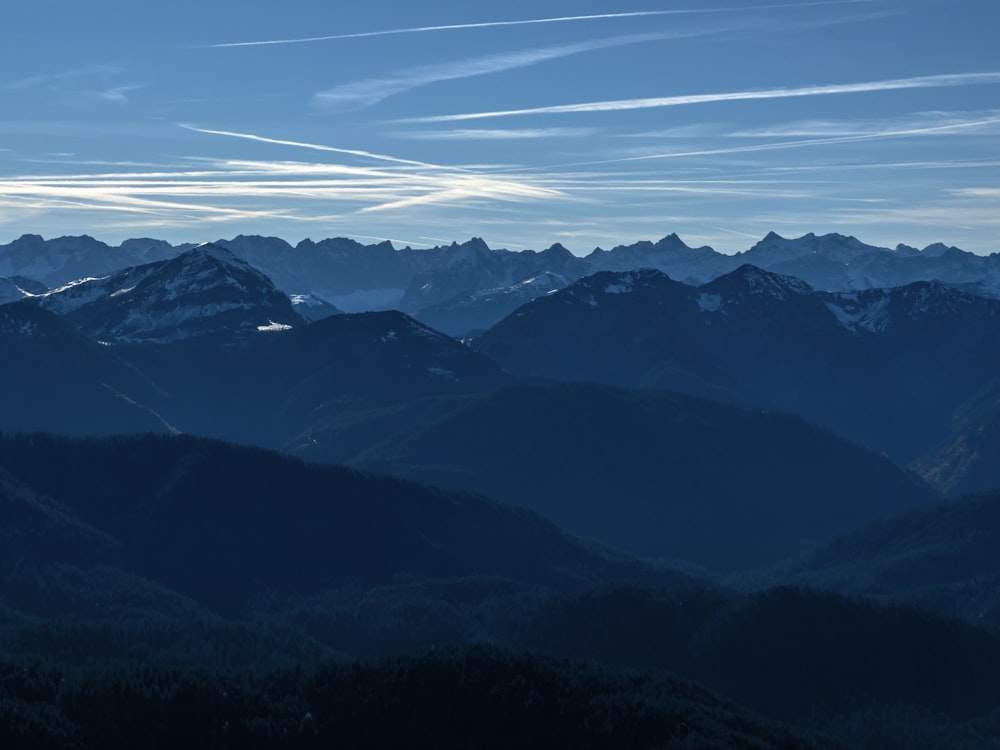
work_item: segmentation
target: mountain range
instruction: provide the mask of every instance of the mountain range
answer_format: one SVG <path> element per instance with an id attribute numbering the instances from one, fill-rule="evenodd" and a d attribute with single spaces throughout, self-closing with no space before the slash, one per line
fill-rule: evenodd
<path id="1" fill-rule="evenodd" d="M 130 747 L 173 737 L 203 737 L 205 746 L 316 746 L 319 741 L 394 746 L 375 726 L 407 727 L 432 745 L 498 746 L 470 738 L 469 716 L 483 727 L 532 726 L 529 736 L 578 746 L 997 747 L 1000 663 L 995 542 L 1000 422 L 1000 301 L 988 294 L 990 262 L 947 248 L 881 250 L 834 235 L 787 240 L 772 235 L 722 269 L 710 248 L 687 248 L 677 237 L 575 257 L 559 245 L 537 254 L 490 250 L 481 240 L 421 252 L 335 240 L 291 246 L 263 237 L 177 248 L 150 240 L 107 246 L 30 238 L 0 257 L 0 360 L 0 745 Z M 953 276 L 866 287 L 908 269 L 951 268 Z M 816 280 L 823 267 L 836 288 Z"/>
<path id="2" fill-rule="evenodd" d="M 772 232 L 746 251 L 727 256 L 708 247 L 690 248 L 674 233 L 654 242 L 645 241 L 577 256 L 558 243 L 542 251 L 492 249 L 480 238 L 427 249 L 395 248 L 387 241 L 367 246 L 347 238 L 303 241 L 294 246 L 279 238 L 242 235 L 217 242 L 266 274 L 285 294 L 311 296 L 349 312 L 396 308 L 452 335 L 488 328 L 531 295 L 538 296 L 595 272 L 654 268 L 688 284 L 701 285 L 748 263 L 773 272 L 796 276 L 821 291 L 857 291 L 934 280 L 987 296 L 1000 296 L 1000 254 L 981 256 L 936 243 L 920 250 L 900 244 L 893 249 L 868 245 L 855 238 L 834 234 L 786 239 Z M 124 268 L 172 258 L 194 247 L 149 239 L 131 239 L 114 248 L 87 236 L 46 240 L 36 235 L 26 235 L 0 247 L 0 277 L 23 277 L 51 288 L 87 277 L 102 277 Z"/>
<path id="3" fill-rule="evenodd" d="M 336 462 L 475 492 L 533 509 L 576 533 L 637 554 L 727 570 L 774 561 L 849 528 L 932 501 L 935 491 L 897 467 L 800 420 L 766 412 L 776 406 L 795 413 L 798 402 L 772 403 L 761 395 L 789 393 L 785 384 L 797 379 L 808 396 L 830 386 L 795 363 L 843 349 L 859 372 L 869 366 L 848 345 L 859 333 L 842 322 L 803 282 L 744 267 L 699 289 L 674 282 L 659 271 L 601 272 L 526 305 L 484 335 L 477 350 L 395 311 L 334 315 L 308 323 L 267 278 L 225 249 L 205 244 L 171 259 L 72 284 L 2 307 L 8 319 L 0 341 L 20 380 L 0 397 L 9 403 L 4 429 L 98 435 L 140 431 L 183 432 L 290 451 L 314 461 Z M 715 350 L 749 358 L 744 329 L 726 330 L 729 320 L 777 331 L 776 338 L 753 332 L 765 352 L 751 385 L 773 382 L 772 391 L 748 390 L 742 380 L 710 379 L 733 369 Z M 709 372 L 680 361 L 701 390 L 680 379 L 646 379 L 646 368 L 662 373 L 664 345 L 674 358 L 688 350 L 694 361 L 718 360 Z M 631 380 L 611 377 L 587 364 L 593 360 L 635 370 L 633 350 L 652 357 Z M 652 390 L 620 390 L 624 387 L 651 386 L 704 395 L 737 394 L 728 405 Z M 615 388 L 517 383 L 518 375 L 557 380 L 610 382 Z M 512 351 L 516 349 L 567 367 L 568 372 L 525 366 Z M 832 321 L 826 331 L 806 311 Z M 576 344 L 597 341 L 597 355 Z M 684 319 L 703 326 L 685 332 Z M 508 332 L 527 321 L 527 331 Z"/>
<path id="4" fill-rule="evenodd" d="M 524 306 L 474 340 L 475 346 L 518 376 L 674 390 L 742 405 L 793 412 L 901 463 L 916 462 L 928 477 L 949 457 L 938 446 L 954 444 L 959 413 L 971 419 L 996 403 L 982 394 L 992 392 L 1000 363 L 1000 300 L 977 296 L 938 282 L 918 282 L 895 288 L 844 293 L 818 292 L 801 280 L 746 265 L 699 287 L 682 284 L 655 270 L 598 273 Z M 952 459 L 950 481 L 968 474 L 980 459 L 968 453 L 960 467 Z"/>

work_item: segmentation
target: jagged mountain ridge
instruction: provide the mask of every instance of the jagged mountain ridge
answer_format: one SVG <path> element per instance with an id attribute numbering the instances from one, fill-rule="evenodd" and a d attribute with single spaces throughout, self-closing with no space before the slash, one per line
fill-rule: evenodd
<path id="1" fill-rule="evenodd" d="M 572 281 L 599 270 L 628 270 L 643 267 L 656 268 L 683 282 L 705 283 L 747 262 L 768 270 L 798 276 L 815 288 L 834 292 L 901 285 L 919 280 L 936 280 L 994 296 L 1000 295 L 1000 254 L 981 256 L 937 243 L 920 250 L 900 244 L 894 249 L 868 245 L 855 238 L 837 234 L 786 239 L 772 232 L 745 252 L 725 256 L 709 247 L 691 248 L 673 233 L 654 243 L 640 242 L 578 256 L 557 244 L 541 252 L 490 249 L 482 239 L 425 249 L 396 248 L 388 241 L 367 245 L 345 238 L 305 240 L 294 246 L 279 238 L 242 235 L 215 243 L 231 250 L 271 277 L 279 288 L 290 294 L 313 293 L 350 312 L 395 306 L 411 313 L 458 296 L 514 285 L 548 270 Z M 189 244 L 173 247 L 162 241 L 147 239 L 128 240 L 115 249 L 88 236 L 44 240 L 36 235 L 26 235 L 0 247 L 0 276 L 21 275 L 55 287 L 86 276 L 99 277 L 123 268 L 167 259 L 194 247 Z"/>

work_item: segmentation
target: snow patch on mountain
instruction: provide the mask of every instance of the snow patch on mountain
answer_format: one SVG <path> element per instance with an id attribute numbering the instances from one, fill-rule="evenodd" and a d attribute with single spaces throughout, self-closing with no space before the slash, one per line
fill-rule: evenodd
<path id="1" fill-rule="evenodd" d="M 280 332 L 290 330 L 292 330 L 293 326 L 286 324 L 278 323 L 269 320 L 268 325 L 260 325 L 255 329 L 260 332 Z"/>
<path id="2" fill-rule="evenodd" d="M 840 293 L 832 295 L 831 301 L 825 303 L 827 308 L 831 311 L 841 325 L 851 331 L 864 330 L 875 332 L 884 331 L 888 324 L 888 314 L 890 299 L 889 294 L 880 290 L 867 293 Z"/>
<path id="3" fill-rule="evenodd" d="M 105 283 L 110 277 L 96 278 L 87 277 L 73 281 L 55 288 L 40 296 L 43 306 L 50 311 L 58 315 L 66 314 L 85 306 L 107 295 L 107 287 Z"/>
<path id="4" fill-rule="evenodd" d="M 123 342 L 168 342 L 210 334 L 251 332 L 258 329 L 277 330 L 270 326 L 292 326 L 304 320 L 293 309 L 289 298 L 274 287 L 268 277 L 226 249 L 206 243 L 170 259 L 129 268 L 101 278 L 80 279 L 36 297 L 41 306 L 56 314 L 71 316 L 76 324 L 96 337 Z"/>

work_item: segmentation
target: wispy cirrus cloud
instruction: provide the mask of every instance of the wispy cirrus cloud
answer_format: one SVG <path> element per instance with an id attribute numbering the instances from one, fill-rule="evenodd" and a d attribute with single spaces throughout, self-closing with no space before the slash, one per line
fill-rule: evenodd
<path id="1" fill-rule="evenodd" d="M 438 82 L 481 76 L 525 67 L 548 61 L 597 50 L 661 40 L 682 34 L 649 33 L 613 37 L 571 44 L 557 45 L 452 61 L 446 63 L 420 66 L 401 71 L 391 75 L 360 80 L 317 93 L 313 101 L 323 109 L 358 109 L 373 105 L 393 95 L 418 87 Z M 701 35 L 707 32 L 692 32 L 682 36 Z"/>
<path id="2" fill-rule="evenodd" d="M 853 135 L 774 142 L 754 145 L 642 154 L 633 156 L 573 163 L 564 166 L 571 167 L 667 159 L 727 155 L 804 148 L 809 147 L 872 141 L 891 138 L 899 138 L 959 132 L 1000 124 L 1000 116 L 981 120 L 960 122 L 943 125 L 886 130 Z"/>
<path id="3" fill-rule="evenodd" d="M 128 102 L 128 96 L 129 92 L 144 88 L 144 85 L 125 85 L 106 90 L 94 92 L 95 97 L 102 100 L 116 103 L 123 104 Z"/>
<path id="4" fill-rule="evenodd" d="M 1000 188 L 988 187 L 975 187 L 973 188 L 967 188 L 951 189 L 947 191 L 949 194 L 961 197 L 1000 199 Z"/>
<path id="5" fill-rule="evenodd" d="M 77 67 L 53 73 L 38 74 L 3 84 L 3 88 L 14 90 L 34 88 L 40 86 L 63 85 L 67 83 L 98 76 L 108 78 L 121 74 L 123 70 L 120 66 L 101 64 L 96 64 Z"/>
<path id="6" fill-rule="evenodd" d="M 820 6 L 852 5 L 873 2 L 877 0 L 819 0 L 811 2 L 762 4 L 754 6 L 701 8 L 624 12 L 525 19 L 421 26 L 319 36 L 199 45 L 201 49 L 231 48 L 298 44 L 393 35 L 490 28 L 588 21 L 696 14 L 714 14 L 741 11 L 756 11 L 772 9 L 806 8 Z"/>
<path id="7" fill-rule="evenodd" d="M 601 132 L 600 128 L 586 127 L 551 127 L 547 128 L 499 129 L 465 129 L 406 131 L 390 133 L 392 137 L 415 140 L 518 140 L 552 138 L 580 138 L 593 136 Z"/>
<path id="8" fill-rule="evenodd" d="M 20 175 L 0 180 L 0 213 L 23 216 L 27 212 L 59 211 L 95 215 L 124 215 L 137 222 L 157 221 L 160 225 L 252 221 L 267 219 L 296 223 L 325 224 L 352 215 L 437 204 L 467 206 L 546 201 L 566 197 L 541 176 L 514 177 L 486 173 L 462 167 L 451 167 L 377 153 L 245 133 L 184 126 L 195 132 L 351 158 L 328 162 L 240 160 L 189 157 L 163 167 Z"/>
<path id="9" fill-rule="evenodd" d="M 119 104 L 127 103 L 129 93 L 145 87 L 140 84 L 112 85 L 116 80 L 121 80 L 126 69 L 116 65 L 87 65 L 58 72 L 31 76 L 3 84 L 2 88 L 9 91 L 27 91 L 35 89 L 43 89 L 53 92 L 62 97 L 80 97 L 85 99 L 112 102 Z"/>
<path id="10" fill-rule="evenodd" d="M 949 112 L 943 111 L 921 112 L 891 120 L 851 119 L 823 120 L 811 119 L 728 132 L 729 137 L 746 138 L 833 137 L 873 135 L 882 132 L 942 127 L 941 133 L 953 128 L 964 128 L 966 133 L 992 134 L 996 132 L 996 118 L 1000 117 L 1000 109 L 976 112 Z"/>
<path id="11" fill-rule="evenodd" d="M 339 148 L 326 145 L 272 138 L 248 133 L 201 128 L 190 124 L 181 124 L 180 127 L 196 132 L 204 134 L 216 135 L 265 143 L 354 156 L 412 166 L 424 167 L 445 168 L 423 162 L 379 154 L 363 150 Z"/>
<path id="12" fill-rule="evenodd" d="M 974 73 L 934 75 L 845 84 L 837 84 L 750 90 L 730 92 L 600 101 L 577 104 L 562 105 L 409 118 L 395 120 L 401 123 L 420 123 L 453 122 L 512 116 L 628 111 L 719 102 L 759 100 L 881 92 L 885 91 L 995 84 L 1000 83 L 1000 72 L 978 72 Z"/>

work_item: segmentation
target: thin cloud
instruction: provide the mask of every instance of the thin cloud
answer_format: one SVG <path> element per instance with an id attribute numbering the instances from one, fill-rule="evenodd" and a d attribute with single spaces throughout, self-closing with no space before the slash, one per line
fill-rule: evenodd
<path id="1" fill-rule="evenodd" d="M 127 103 L 128 99 L 127 93 L 144 88 L 142 85 L 128 85 L 116 87 L 105 91 L 94 92 L 95 97 L 103 100 L 121 104 Z"/>
<path id="2" fill-rule="evenodd" d="M 947 190 L 946 193 L 961 197 L 967 197 L 997 199 L 1000 198 L 1000 188 L 994 188 L 989 187 L 985 188 L 964 188 Z"/>
<path id="3" fill-rule="evenodd" d="M 58 84 L 94 76 L 102 76 L 106 78 L 122 73 L 124 69 L 113 65 L 90 65 L 54 73 L 35 75 L 4 84 L 3 88 L 16 90 L 32 88 L 45 85 Z"/>
<path id="4" fill-rule="evenodd" d="M 118 170 L 94 173 L 23 175 L 0 181 L 0 208 L 14 212 L 58 210 L 93 213 L 110 212 L 141 218 L 145 216 L 167 223 L 189 220 L 221 222 L 270 218 L 305 223 L 325 223 L 355 214 L 445 203 L 470 207 L 551 200 L 565 197 L 542 177 L 512 177 L 480 173 L 363 151 L 255 135 L 187 126 L 194 131 L 372 160 L 375 164 L 252 161 L 186 158 L 172 169 Z M 342 208 L 342 214 L 316 213 L 315 206 Z M 267 210 L 254 208 L 266 202 Z"/>
<path id="5" fill-rule="evenodd" d="M 525 172 L 540 169 L 553 169 L 669 159 L 727 155 L 802 148 L 816 146 L 863 142 L 884 139 L 939 134 L 951 131 L 969 130 L 1000 123 L 1000 117 L 988 119 L 921 128 L 911 128 L 849 136 L 795 140 L 755 145 L 646 154 L 634 156 L 579 162 L 541 167 L 525 167 L 507 170 L 511 172 Z"/>
<path id="6" fill-rule="evenodd" d="M 394 35 L 528 25 L 664 16 L 796 8 L 836 5 L 848 5 L 872 2 L 877 0 L 823 0 L 815 2 L 770 4 L 744 7 L 725 7 L 626 12 L 500 21 L 424 26 L 309 37 L 202 45 L 196 48 L 206 49 L 284 45 Z"/>
<path id="7" fill-rule="evenodd" d="M 180 127 L 199 133 L 223 136 L 259 142 L 355 156 L 376 160 L 420 167 L 430 167 L 440 169 L 447 168 L 418 161 L 404 159 L 361 150 L 340 148 L 318 144 L 271 138 L 252 134 L 201 128 L 191 125 L 182 124 Z"/>
<path id="8" fill-rule="evenodd" d="M 991 123 L 990 118 L 1000 117 L 1000 110 L 973 113 L 963 112 L 924 112 L 893 120 L 803 120 L 759 128 L 738 130 L 727 134 L 731 137 L 746 138 L 766 138 L 859 136 L 904 129 L 910 129 L 949 125 L 958 127 L 973 126 L 973 132 L 985 134 L 993 134 L 994 130 L 983 123 Z"/>
<path id="9" fill-rule="evenodd" d="M 662 40 L 674 35 L 652 33 L 612 37 L 586 42 L 530 49 L 413 68 L 389 76 L 366 79 L 317 93 L 314 98 L 315 103 L 325 109 L 358 109 L 373 105 L 393 95 L 418 87 L 442 81 L 468 78 L 511 70 L 587 52 L 614 47 Z"/>
<path id="10" fill-rule="evenodd" d="M 582 113 L 624 111 L 719 102 L 776 99 L 814 96 L 876 92 L 896 90 L 951 87 L 1000 83 L 1000 72 L 935 75 L 848 84 L 837 84 L 718 93 L 603 101 L 566 105 L 559 105 L 520 109 L 399 119 L 395 122 L 414 123 L 453 122 L 511 116 L 547 114 Z"/>
<path id="11" fill-rule="evenodd" d="M 465 129 L 413 131 L 390 133 L 392 137 L 415 140 L 506 140 L 554 138 L 571 138 L 590 137 L 601 132 L 599 128 L 583 127 L 553 127 L 549 128 L 513 129 Z"/>

